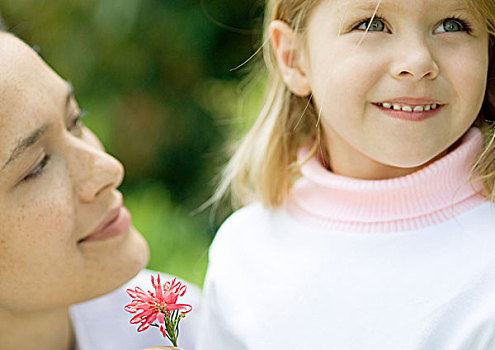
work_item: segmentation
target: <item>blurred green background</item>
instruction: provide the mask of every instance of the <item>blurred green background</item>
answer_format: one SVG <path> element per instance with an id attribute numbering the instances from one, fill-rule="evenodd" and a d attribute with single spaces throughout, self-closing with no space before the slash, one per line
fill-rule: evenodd
<path id="1" fill-rule="evenodd" d="M 248 59 L 261 43 L 262 2 L 237 0 L 73 0 L 17 0 L 0 2 L 0 10 L 9 30 L 33 46 L 38 47 L 45 60 L 64 78 L 72 82 L 81 108 L 89 111 L 84 121 L 100 138 L 108 151 L 122 161 L 126 169 L 126 176 L 122 187 L 126 204 L 132 213 L 134 224 L 148 240 L 151 250 L 149 268 L 167 272 L 201 285 L 206 271 L 207 250 L 217 228 L 229 211 L 225 208 L 216 215 L 209 208 L 199 213 L 193 213 L 213 193 L 220 168 L 226 162 L 225 144 L 228 139 L 239 134 L 256 113 L 263 90 L 263 78 L 251 79 L 250 74 L 256 65 L 253 61 L 239 69 L 232 70 Z"/>

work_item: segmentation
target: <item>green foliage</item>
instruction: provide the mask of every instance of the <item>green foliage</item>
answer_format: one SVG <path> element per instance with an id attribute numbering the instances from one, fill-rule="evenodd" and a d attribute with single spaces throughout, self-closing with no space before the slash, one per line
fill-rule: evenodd
<path id="1" fill-rule="evenodd" d="M 195 217 L 187 210 L 170 200 L 170 196 L 161 184 L 149 184 L 145 186 L 139 186 L 125 193 L 125 204 L 132 213 L 134 226 L 140 231 L 149 243 L 151 256 L 148 267 L 154 270 L 163 271 L 178 276 L 182 279 L 202 285 L 207 263 L 207 251 L 209 243 L 209 238 L 205 231 L 209 223 L 203 218 Z"/>

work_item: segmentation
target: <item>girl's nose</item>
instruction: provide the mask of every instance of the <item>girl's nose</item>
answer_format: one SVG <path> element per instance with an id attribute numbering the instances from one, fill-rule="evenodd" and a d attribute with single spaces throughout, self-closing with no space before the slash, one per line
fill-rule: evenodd
<path id="1" fill-rule="evenodd" d="M 391 73 L 395 79 L 405 80 L 419 81 L 424 78 L 429 79 L 435 79 L 439 73 L 439 67 L 435 60 L 431 49 L 427 43 L 423 40 L 406 39 L 408 40 L 403 40 L 403 45 L 396 49 L 395 58 L 391 66 Z"/>
<path id="2" fill-rule="evenodd" d="M 85 203 L 94 201 L 99 195 L 107 190 L 114 189 L 118 187 L 122 181 L 124 172 L 122 164 L 110 155 L 105 152 L 94 142 L 89 143 L 82 140 L 73 140 L 70 153 L 71 160 L 67 163 L 69 164 L 71 176 L 73 180 L 76 192 L 80 200 Z"/>

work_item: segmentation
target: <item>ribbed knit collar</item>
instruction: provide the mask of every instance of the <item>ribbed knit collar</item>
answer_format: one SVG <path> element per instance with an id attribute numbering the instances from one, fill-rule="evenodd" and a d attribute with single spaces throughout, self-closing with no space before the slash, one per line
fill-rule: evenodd
<path id="1" fill-rule="evenodd" d="M 294 185 L 287 206 L 290 213 L 296 217 L 339 230 L 365 232 L 386 232 L 412 230 L 436 224 L 450 219 L 486 201 L 478 192 L 482 189 L 480 183 L 468 184 L 470 170 L 482 148 L 483 138 L 481 131 L 472 127 L 463 137 L 460 144 L 451 152 L 426 167 L 406 176 L 383 180 L 362 180 L 336 175 L 325 168 L 315 156 L 302 166 L 302 177 Z M 309 150 L 305 149 L 300 151 L 299 158 L 303 160 Z"/>

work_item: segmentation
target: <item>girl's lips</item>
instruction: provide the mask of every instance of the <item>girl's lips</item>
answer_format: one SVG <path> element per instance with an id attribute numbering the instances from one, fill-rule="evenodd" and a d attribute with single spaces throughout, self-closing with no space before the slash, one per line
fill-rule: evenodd
<path id="1" fill-rule="evenodd" d="M 440 105 L 438 108 L 427 111 L 415 112 L 407 112 L 400 110 L 395 110 L 383 107 L 373 103 L 373 105 L 381 111 L 392 117 L 403 120 L 410 121 L 421 121 L 429 118 L 434 116 L 443 109 L 444 105 Z"/>
<path id="2" fill-rule="evenodd" d="M 122 234 L 127 231 L 130 225 L 131 221 L 131 215 L 127 208 L 121 205 L 121 207 L 110 213 L 102 227 L 98 229 L 83 239 L 79 241 L 79 243 L 84 242 L 96 241 L 100 241 L 108 239 Z"/>

